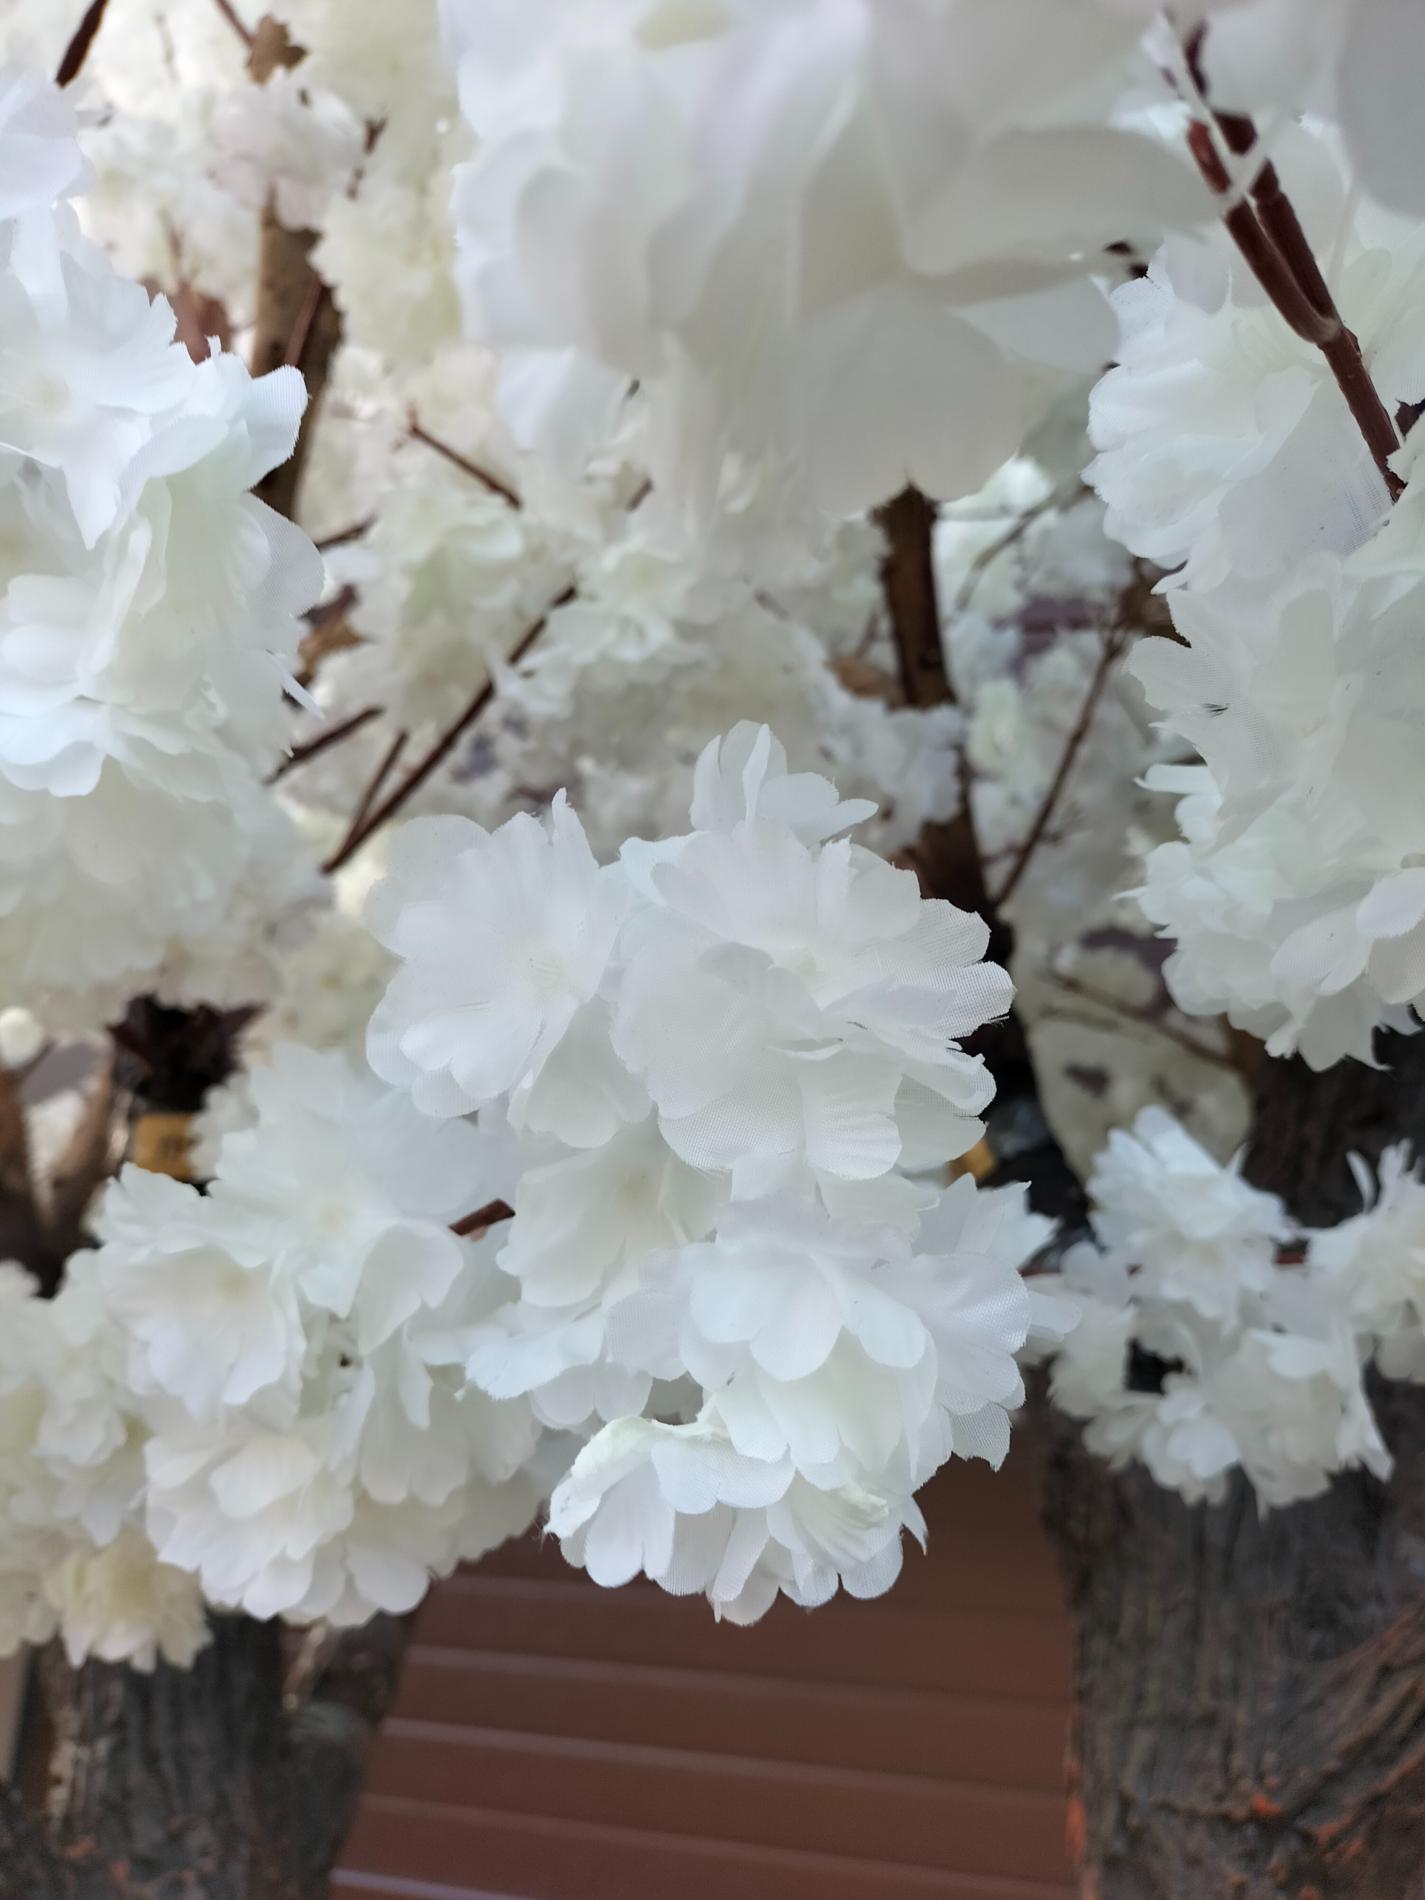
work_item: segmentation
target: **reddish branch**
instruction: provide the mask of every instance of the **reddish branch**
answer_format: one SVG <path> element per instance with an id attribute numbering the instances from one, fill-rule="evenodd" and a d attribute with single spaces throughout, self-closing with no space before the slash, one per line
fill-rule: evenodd
<path id="1" fill-rule="evenodd" d="M 995 909 L 1002 909 L 1014 893 L 1045 835 L 1065 790 L 1092 725 L 1095 714 L 1113 668 L 1121 654 L 1128 636 L 1120 623 L 1105 635 L 1101 654 L 1075 724 L 1067 741 L 1054 776 L 1036 815 L 1003 884 L 993 898 Z"/>
<path id="2" fill-rule="evenodd" d="M 464 1237 L 479 1233 L 491 1226 L 512 1218 L 515 1210 L 502 1200 L 496 1199 L 467 1215 L 451 1225 L 451 1231 L 458 1236 Z"/>
<path id="3" fill-rule="evenodd" d="M 946 664 L 934 565 L 935 506 L 918 490 L 910 486 L 879 510 L 877 516 L 886 544 L 881 566 L 882 587 L 891 620 L 905 702 L 921 709 L 954 702 L 955 695 Z"/>
<path id="4" fill-rule="evenodd" d="M 1400 436 L 1370 377 L 1358 339 L 1344 322 L 1274 165 L 1265 156 L 1251 180 L 1247 199 L 1233 201 L 1233 181 L 1212 136 L 1214 126 L 1232 154 L 1246 159 L 1259 145 L 1257 130 L 1247 115 L 1212 112 L 1213 126 L 1200 119 L 1190 123 L 1187 144 L 1209 188 L 1227 202 L 1223 212 L 1224 225 L 1272 303 L 1297 335 L 1321 350 L 1393 500 L 1402 492 L 1403 484 L 1388 462 L 1400 445 Z M 1204 97 L 1199 38 L 1188 47 L 1189 65 Z"/>
<path id="5" fill-rule="evenodd" d="M 495 696 L 496 684 L 492 675 L 477 689 L 455 720 L 442 732 L 425 753 L 384 799 L 351 824 L 344 838 L 321 868 L 329 875 L 344 866 L 372 834 L 389 822 L 442 764 Z M 565 589 L 524 633 L 508 657 L 511 666 L 523 659 L 543 632 L 550 613 L 575 597 L 573 587 Z"/>
<path id="6" fill-rule="evenodd" d="M 383 709 L 374 705 L 363 708 L 343 721 L 325 729 L 313 738 L 295 747 L 279 764 L 269 776 L 268 783 L 275 784 L 303 764 L 353 735 L 372 720 L 380 716 Z"/>
<path id="7" fill-rule="evenodd" d="M 445 442 L 425 431 L 412 407 L 408 412 L 408 433 L 412 439 L 427 447 L 515 509 L 520 509 L 522 505 L 520 497 L 511 486 Z"/>
<path id="8" fill-rule="evenodd" d="M 1137 1026 L 1143 1027 L 1171 1041 L 1198 1060 L 1240 1073 L 1240 1063 L 1234 1052 L 1204 1042 L 1157 1013 L 1148 1005 L 1135 1004 L 1062 973 L 1051 970 L 1047 979 L 1053 987 Z M 1090 1026 L 1099 1027 L 1090 1018 L 1083 1018 Z"/>
<path id="9" fill-rule="evenodd" d="M 360 798 L 350 821 L 351 828 L 357 828 L 364 822 L 404 749 L 409 736 L 405 728 L 397 731 L 378 764 Z"/>
<path id="10" fill-rule="evenodd" d="M 254 35 L 251 29 L 247 27 L 236 12 L 230 0 L 214 0 L 214 3 L 226 21 L 246 46 L 251 47 L 254 40 Z"/>

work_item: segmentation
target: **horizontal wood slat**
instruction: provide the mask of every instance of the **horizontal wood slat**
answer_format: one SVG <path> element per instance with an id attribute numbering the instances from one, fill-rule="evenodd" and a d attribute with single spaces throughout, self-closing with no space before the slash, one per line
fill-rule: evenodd
<path id="1" fill-rule="evenodd" d="M 955 1693 L 1058 1698 L 1068 1694 L 1068 1633 L 1060 1619 L 1026 1612 L 932 1612 L 903 1608 L 894 1597 L 865 1603 L 842 1597 L 812 1612 L 780 1599 L 759 1623 L 744 1629 L 717 1622 L 701 1600 L 672 1598 L 643 1582 L 604 1592 L 580 1575 L 528 1581 L 475 1574 L 455 1577 L 433 1594 L 420 1618 L 421 1640 L 434 1645 L 700 1668 L 717 1671 L 933 1689 Z"/>
<path id="2" fill-rule="evenodd" d="M 559 1737 L 531 1737 L 399 1721 L 389 1724 L 375 1751 L 368 1784 L 373 1793 L 458 1808 L 476 1799 L 482 1806 L 588 1824 L 635 1811 L 657 1816 L 661 1831 L 753 1845 L 797 1848 L 813 1841 L 824 1852 L 980 1875 L 1005 1870 L 1050 1881 L 1063 1869 L 1056 1833 L 1063 1805 L 1057 1796 L 1039 1792 L 962 1784 L 926 1777 L 819 1768 Z"/>
<path id="3" fill-rule="evenodd" d="M 365 1803 L 352 1840 L 353 1857 L 376 1873 L 397 1865 L 409 1876 L 448 1882 L 464 1873 L 473 1885 L 456 1891 L 478 1895 L 490 1888 L 532 1900 L 684 1900 L 1072 1900 L 1067 1882 L 954 1874 L 942 1870 L 845 1859 L 819 1851 L 754 1848 L 724 1841 L 684 1838 L 649 1829 L 569 1823 L 545 1817 L 510 1816 L 487 1810 L 450 1811 L 416 1801 L 371 1797 Z"/>
<path id="4" fill-rule="evenodd" d="M 565 1564 L 552 1541 L 528 1536 L 437 1588 L 422 1608 L 396 1707 L 377 1746 L 366 1798 L 335 1890 L 338 1900 L 1069 1900 L 1063 1784 L 1069 1666 L 1068 1632 L 1054 1565 L 1038 1529 L 1026 1458 L 1001 1474 L 956 1466 L 923 1495 L 931 1533 L 928 1557 L 910 1550 L 902 1579 L 887 1598 L 865 1604 L 842 1597 L 812 1613 L 781 1601 L 751 1630 L 717 1623 L 702 1600 L 672 1599 L 644 1582 L 605 1592 Z"/>
<path id="5" fill-rule="evenodd" d="M 925 1691 L 721 1673 L 704 1670 L 416 1647 L 408 1657 L 394 1711 L 396 1716 L 425 1721 L 750 1756 L 767 1760 L 1025 1786 L 1058 1793 L 1063 1786 L 1064 1716 L 1062 1702 L 948 1695 Z"/>

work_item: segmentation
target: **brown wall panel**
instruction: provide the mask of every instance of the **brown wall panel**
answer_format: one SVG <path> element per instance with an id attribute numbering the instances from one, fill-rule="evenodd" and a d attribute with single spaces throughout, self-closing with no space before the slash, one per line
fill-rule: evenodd
<path id="1" fill-rule="evenodd" d="M 671 1599 L 644 1583 L 607 1593 L 564 1565 L 555 1545 L 526 1537 L 437 1589 L 423 1608 L 395 1712 L 377 1748 L 368 1791 L 335 1892 L 353 1900 L 772 1900 L 1067 1900 L 1062 1766 L 1067 1720 L 1068 1638 L 1055 1569 L 1036 1522 L 1026 1457 L 999 1474 L 961 1465 L 928 1487 L 929 1555 L 911 1551 L 900 1584 L 875 1604 L 840 1599 L 810 1614 L 783 1602 L 750 1631 L 716 1624 L 703 1602 Z"/>

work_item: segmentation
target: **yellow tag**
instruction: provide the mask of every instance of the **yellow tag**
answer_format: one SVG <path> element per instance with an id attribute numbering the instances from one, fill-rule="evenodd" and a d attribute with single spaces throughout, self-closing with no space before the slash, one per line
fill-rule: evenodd
<path id="1" fill-rule="evenodd" d="M 132 1127 L 128 1160 L 140 1168 L 184 1181 L 190 1179 L 193 1141 L 191 1114 L 180 1112 L 164 1112 L 152 1111 L 139 1116 Z"/>

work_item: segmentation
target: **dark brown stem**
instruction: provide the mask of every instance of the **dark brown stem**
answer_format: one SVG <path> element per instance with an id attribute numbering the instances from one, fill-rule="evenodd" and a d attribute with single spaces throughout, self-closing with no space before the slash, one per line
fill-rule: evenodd
<path id="1" fill-rule="evenodd" d="M 1396 428 L 1370 377 L 1358 339 L 1343 321 L 1295 212 L 1283 190 L 1274 166 L 1265 162 L 1250 188 L 1252 201 L 1232 203 L 1223 212 L 1225 226 L 1270 300 L 1297 334 L 1321 350 L 1393 501 L 1404 486 L 1388 462 L 1401 443 Z M 1188 146 L 1207 184 L 1222 198 L 1231 192 L 1232 180 L 1215 147 L 1211 128 L 1199 119 L 1189 124 Z M 1257 130 L 1245 115 L 1215 115 L 1215 123 L 1231 149 L 1243 157 L 1257 145 Z"/>
<path id="2" fill-rule="evenodd" d="M 514 1210 L 505 1201 L 496 1199 L 451 1224 L 451 1231 L 458 1236 L 463 1237 L 478 1233 L 489 1227 L 514 1217 Z"/>
<path id="3" fill-rule="evenodd" d="M 307 385 L 308 401 L 292 457 L 262 478 L 255 491 L 258 497 L 282 515 L 295 519 L 297 493 L 330 370 L 341 336 L 341 321 L 334 299 L 311 264 L 318 234 L 309 230 L 290 231 L 280 221 L 270 198 L 263 211 L 260 232 L 258 286 L 251 364 L 255 376 L 289 364 L 300 370 Z M 304 55 L 278 20 L 266 15 L 249 39 L 248 71 L 253 83 L 262 84 L 277 70 L 297 66 Z"/>
<path id="4" fill-rule="evenodd" d="M 1114 627 L 1104 638 L 1101 654 L 1075 724 L 1069 735 L 1054 776 L 1004 882 L 992 900 L 996 910 L 1002 910 L 1014 894 L 1043 838 L 1056 811 L 1092 725 L 1096 711 L 1113 668 L 1122 652 L 1126 637 L 1122 627 Z"/>
<path id="5" fill-rule="evenodd" d="M 396 732 L 363 791 L 350 821 L 350 830 L 358 829 L 364 822 L 381 790 L 398 760 L 408 740 L 408 733 L 403 729 Z"/>
<path id="6" fill-rule="evenodd" d="M 354 825 L 321 868 L 329 875 L 344 866 L 371 836 L 393 818 L 447 758 L 494 697 L 496 689 L 493 675 L 476 691 L 456 719 L 438 737 L 422 757 L 383 800 L 368 812 L 359 825 Z M 575 597 L 573 587 L 565 589 L 524 633 L 508 657 L 511 665 L 518 664 L 533 646 L 545 628 L 549 614 Z"/>
<path id="7" fill-rule="evenodd" d="M 340 722 L 324 729 L 313 738 L 293 748 L 268 777 L 267 784 L 276 784 L 302 765 L 355 734 L 372 720 L 382 716 L 383 708 L 369 705 Z"/>
<path id="8" fill-rule="evenodd" d="M 946 663 L 934 563 L 933 540 L 937 509 L 920 491 L 910 486 L 876 512 L 886 545 L 881 567 L 881 582 L 893 628 L 904 698 L 907 704 L 921 709 L 954 702 L 955 696 Z"/>
<path id="9" fill-rule="evenodd" d="M 413 408 L 408 413 L 408 432 L 412 439 L 427 447 L 516 510 L 522 507 L 521 499 L 511 486 L 443 441 L 427 432 L 420 423 Z"/>
<path id="10" fill-rule="evenodd" d="M 365 517 L 343 529 L 316 539 L 314 545 L 322 552 L 348 545 L 363 537 L 373 527 L 375 519 L 374 515 Z"/>
<path id="11" fill-rule="evenodd" d="M 251 48 L 254 40 L 253 32 L 240 18 L 230 0 L 213 0 L 221 14 L 245 45 Z"/>
<path id="12" fill-rule="evenodd" d="M 81 71 L 104 17 L 109 0 L 91 0 L 66 48 L 56 71 L 56 83 L 61 89 L 71 84 Z"/>
<path id="13" fill-rule="evenodd" d="M 1053 987 L 1081 999 L 1136 1026 L 1141 1026 L 1169 1040 L 1199 1060 L 1240 1073 L 1240 1064 L 1235 1054 L 1224 1048 L 1217 1048 L 1201 1041 L 1189 1032 L 1155 1014 L 1150 1007 L 1131 1003 L 1059 972 L 1051 971 L 1046 978 Z"/>

